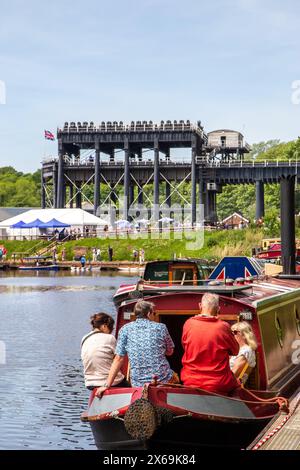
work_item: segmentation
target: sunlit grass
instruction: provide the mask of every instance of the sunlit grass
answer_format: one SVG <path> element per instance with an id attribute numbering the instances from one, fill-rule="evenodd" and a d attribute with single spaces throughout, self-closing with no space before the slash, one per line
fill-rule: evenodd
<path id="1" fill-rule="evenodd" d="M 216 259 L 229 255 L 235 256 L 240 255 L 251 255 L 252 248 L 256 246 L 260 246 L 263 235 L 263 231 L 256 229 L 245 229 L 243 230 L 227 230 L 211 232 L 205 232 L 203 247 L 199 246 L 199 240 L 195 240 L 195 232 L 189 232 L 185 234 L 174 233 L 170 232 L 170 238 L 165 238 L 166 234 L 157 234 L 155 239 L 151 238 L 144 234 L 142 239 L 138 234 L 127 236 L 123 235 L 118 238 L 97 238 L 74 240 L 59 244 L 57 249 L 59 256 L 64 246 L 66 253 L 66 260 L 72 260 L 77 247 L 86 247 L 87 259 L 92 259 L 92 248 L 101 248 L 101 257 L 104 261 L 108 260 L 108 248 L 110 245 L 113 249 L 113 259 L 121 261 L 129 261 L 133 260 L 133 250 L 144 249 L 146 260 L 154 260 L 171 259 L 174 257 L 182 257 Z M 5 241 L 0 242 L 7 248 L 9 259 L 15 251 L 26 253 L 34 252 L 35 246 L 46 247 L 50 242 L 30 241 Z M 181 235 L 182 239 L 175 239 Z"/>

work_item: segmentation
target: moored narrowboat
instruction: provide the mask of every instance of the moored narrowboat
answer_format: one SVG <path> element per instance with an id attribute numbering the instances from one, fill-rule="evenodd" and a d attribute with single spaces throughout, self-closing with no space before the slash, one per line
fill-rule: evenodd
<path id="1" fill-rule="evenodd" d="M 250 323 L 258 341 L 258 348 L 256 354 L 256 367 L 252 370 L 246 385 L 234 396 L 224 396 L 196 388 L 179 385 L 169 385 L 153 382 L 142 387 L 122 388 L 113 388 L 106 391 L 101 399 L 92 392 L 87 412 L 82 415 L 82 419 L 90 423 L 97 447 L 102 449 L 150 448 L 185 446 L 194 447 L 201 446 L 243 448 L 247 446 L 267 423 L 280 411 L 287 410 L 287 400 L 300 385 L 300 365 L 293 358 L 295 345 L 300 338 L 300 281 L 287 279 L 266 278 L 258 280 L 243 282 L 239 280 L 231 285 L 221 284 L 215 285 L 161 286 L 158 294 L 143 298 L 154 303 L 158 321 L 166 324 L 175 344 L 174 354 L 168 359 L 173 370 L 180 373 L 182 353 L 181 338 L 183 324 L 189 317 L 198 313 L 198 306 L 204 292 L 218 293 L 220 297 L 220 318 L 231 324 L 243 319 Z M 125 323 L 135 320 L 132 313 L 137 299 L 124 301 L 118 309 L 116 334 Z M 125 368 L 124 373 L 128 376 L 129 371 Z"/>
<path id="2" fill-rule="evenodd" d="M 58 264 L 54 263 L 53 262 L 52 256 L 34 256 L 32 257 L 27 257 L 23 258 L 23 263 L 17 268 L 21 271 L 57 271 L 60 269 L 59 268 Z"/>
<path id="3" fill-rule="evenodd" d="M 212 270 L 207 261 L 199 259 L 176 259 L 178 260 L 156 261 L 148 262 L 145 267 L 144 273 L 137 283 L 121 285 L 117 290 L 113 298 L 114 302 L 117 307 L 124 301 L 130 299 L 139 298 L 150 295 L 155 295 L 158 287 L 169 285 L 178 286 L 196 286 L 207 280 Z"/>

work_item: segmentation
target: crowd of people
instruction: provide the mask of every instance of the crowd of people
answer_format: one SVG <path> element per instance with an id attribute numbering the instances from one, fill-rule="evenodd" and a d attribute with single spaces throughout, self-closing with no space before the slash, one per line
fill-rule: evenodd
<path id="1" fill-rule="evenodd" d="M 96 231 L 91 229 L 89 226 L 83 226 L 82 229 L 80 227 L 70 228 L 71 229 L 65 228 L 61 229 L 55 228 L 51 234 L 51 238 L 54 238 L 58 240 L 78 240 L 82 238 L 86 238 L 95 237 L 96 235 Z M 105 232 L 105 228 L 104 226 L 104 230 Z"/>
<path id="2" fill-rule="evenodd" d="M 82 265 L 83 268 L 88 260 L 88 262 L 101 262 L 102 260 L 102 252 L 100 248 L 101 247 L 92 247 L 88 254 L 89 255 L 83 254 L 82 254 L 78 257 L 73 259 L 80 261 Z M 56 247 L 55 246 L 52 250 L 52 255 L 54 265 L 57 262 L 59 258 Z M 67 251 L 65 247 L 63 247 L 60 254 L 61 260 L 62 262 L 67 260 Z M 109 261 L 113 261 L 113 249 L 110 245 L 107 249 L 107 254 Z"/>
<path id="3" fill-rule="evenodd" d="M 250 369 L 255 367 L 257 342 L 250 324 L 244 321 L 238 322 L 231 326 L 219 318 L 219 296 L 211 293 L 205 293 L 199 306 L 199 314 L 188 319 L 183 326 L 182 336 L 183 354 L 181 371 L 172 371 L 167 358 L 174 353 L 174 343 L 165 324 L 156 321 L 155 304 L 141 300 L 137 302 L 134 309 L 135 321 L 125 324 L 119 331 L 117 341 L 112 334 L 114 320 L 105 313 L 94 314 L 91 318 L 92 331 L 83 338 L 81 345 L 81 356 L 84 368 L 85 384 L 89 389 L 97 388 L 96 394 L 100 398 L 107 388 L 118 386 L 141 386 L 152 381 L 154 377 L 160 383 L 182 384 L 186 386 L 198 387 L 208 391 L 225 395 L 232 395 L 236 393 L 243 383 L 247 380 Z M 124 377 L 121 372 L 127 357 L 130 367 L 128 377 Z"/>

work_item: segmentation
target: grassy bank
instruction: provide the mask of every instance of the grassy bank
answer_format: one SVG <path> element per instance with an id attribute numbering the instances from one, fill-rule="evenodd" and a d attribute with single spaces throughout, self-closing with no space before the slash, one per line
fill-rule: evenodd
<path id="1" fill-rule="evenodd" d="M 255 229 L 248 229 L 246 230 L 238 230 L 211 232 L 205 232 L 202 247 L 202 237 L 198 234 L 191 232 L 185 235 L 175 233 L 171 235 L 171 239 L 162 237 L 155 239 L 146 237 L 142 238 L 133 235 L 128 238 L 123 237 L 102 239 L 86 239 L 69 241 L 63 244 L 66 251 L 67 259 L 72 260 L 74 256 L 74 251 L 76 247 L 86 247 L 88 250 L 87 257 L 91 259 L 93 247 L 101 248 L 102 260 L 108 260 L 108 248 L 110 245 L 113 249 L 113 259 L 123 261 L 132 260 L 132 250 L 144 248 L 146 260 L 165 259 L 171 259 L 175 255 L 178 257 L 198 257 L 210 259 L 218 259 L 228 255 L 251 255 L 251 250 L 253 246 L 259 246 L 263 237 L 263 231 Z M 47 242 L 27 241 L 4 241 L 0 244 L 4 244 L 8 252 L 8 258 L 11 258 L 13 252 L 31 252 L 39 243 L 39 248 L 43 246 L 47 246 Z M 58 250 L 59 255 L 63 245 L 59 245 Z M 178 239 L 179 235 L 183 239 Z"/>
<path id="2" fill-rule="evenodd" d="M 18 240 L 12 240 L 8 241 L 4 240 L 0 241 L 0 245 L 4 245 L 7 251 L 7 258 L 11 258 L 14 252 L 15 253 L 23 253 L 24 255 L 28 254 L 33 256 L 37 248 L 39 250 L 44 248 L 48 246 L 49 242 L 37 240 L 26 240 L 22 241 Z"/>

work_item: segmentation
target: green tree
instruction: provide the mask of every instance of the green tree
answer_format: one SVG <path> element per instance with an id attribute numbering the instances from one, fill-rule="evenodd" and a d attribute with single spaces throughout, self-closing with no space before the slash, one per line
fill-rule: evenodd
<path id="1" fill-rule="evenodd" d="M 270 209 L 269 209 L 264 218 L 264 231 L 266 236 L 271 238 L 278 237 L 280 234 L 280 220 L 278 214 L 278 210 L 274 208 Z"/>
<path id="2" fill-rule="evenodd" d="M 223 187 L 222 193 L 218 195 L 217 200 L 218 215 L 221 220 L 236 211 L 241 213 L 246 217 L 251 219 L 255 217 L 255 189 L 254 185 L 227 185 Z M 253 144 L 251 151 L 246 158 L 258 161 L 273 161 L 277 160 L 281 161 L 296 160 L 300 160 L 300 139 L 286 143 L 282 143 L 275 139 L 264 142 Z M 271 211 L 271 219 L 274 215 L 274 209 L 279 216 L 280 200 L 280 191 L 279 184 L 265 184 L 265 200 L 266 216 L 268 216 L 268 212 Z M 296 187 L 296 211 L 300 211 L 300 192 Z"/>
<path id="3" fill-rule="evenodd" d="M 10 206 L 15 207 L 25 206 L 38 207 L 40 206 L 41 175 L 41 171 L 39 170 L 32 174 L 29 173 L 25 174 L 21 172 L 17 172 L 12 166 L 8 166 L 0 168 L 0 205 L 6 207 Z"/>

